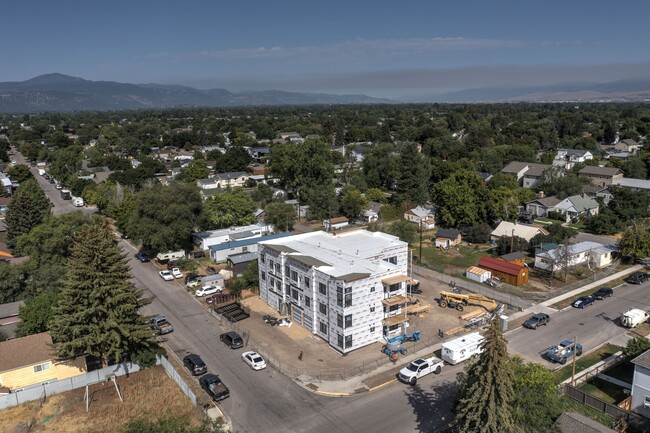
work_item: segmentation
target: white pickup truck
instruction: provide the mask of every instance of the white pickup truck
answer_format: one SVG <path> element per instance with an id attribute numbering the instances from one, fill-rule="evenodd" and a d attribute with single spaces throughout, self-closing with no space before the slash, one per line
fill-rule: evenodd
<path id="1" fill-rule="evenodd" d="M 418 379 L 431 373 L 440 374 L 444 361 L 435 356 L 427 358 L 420 358 L 416 359 L 407 365 L 405 368 L 401 369 L 398 376 L 400 380 L 411 385 L 415 385 Z"/>

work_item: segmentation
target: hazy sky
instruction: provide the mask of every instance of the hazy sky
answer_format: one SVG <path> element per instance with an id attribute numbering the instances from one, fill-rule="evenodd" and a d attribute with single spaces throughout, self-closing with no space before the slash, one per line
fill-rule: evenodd
<path id="1" fill-rule="evenodd" d="M 650 77 L 650 23 L 650 2 L 641 0 L 623 1 L 579 0 L 513 1 L 485 0 L 475 1 L 405 0 L 341 1 L 279 0 L 251 1 L 139 0 L 123 1 L 24 0 L 2 2 L 0 81 L 21 81 L 45 73 L 58 72 L 88 79 L 140 83 L 151 82 L 189 85 L 201 88 L 222 87 L 232 91 L 268 89 L 357 93 L 391 97 L 497 85 L 525 85 L 575 81 L 605 81 L 627 78 Z"/>

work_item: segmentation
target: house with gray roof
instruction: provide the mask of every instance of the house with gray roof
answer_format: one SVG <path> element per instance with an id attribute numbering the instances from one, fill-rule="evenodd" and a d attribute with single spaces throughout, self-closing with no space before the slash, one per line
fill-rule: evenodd
<path id="1" fill-rule="evenodd" d="M 501 170 L 502 173 L 516 176 L 517 180 L 520 181 L 523 177 L 524 173 L 529 169 L 529 163 L 524 162 L 512 161 Z"/>
<path id="2" fill-rule="evenodd" d="M 612 167 L 586 166 L 579 171 L 578 174 L 589 178 L 592 184 L 600 186 L 615 185 L 619 184 L 623 176 L 623 172 L 621 169 Z"/>
<path id="3" fill-rule="evenodd" d="M 599 203 L 594 199 L 585 195 L 575 195 L 566 198 L 554 206 L 552 210 L 566 216 L 566 222 L 574 221 L 586 217 L 596 216 L 599 211 Z"/>
<path id="4" fill-rule="evenodd" d="M 557 153 L 553 161 L 553 165 L 556 166 L 562 167 L 563 169 L 570 170 L 578 163 L 583 163 L 589 160 L 593 160 L 593 155 L 590 151 L 582 149 L 558 149 Z"/>
<path id="5" fill-rule="evenodd" d="M 587 196 L 595 199 L 602 198 L 605 204 L 608 205 L 609 201 L 613 198 L 613 194 L 609 191 L 607 187 L 588 184 L 589 185 L 584 185 L 582 189 L 582 193 Z"/>
<path id="6" fill-rule="evenodd" d="M 228 172 L 226 173 L 219 173 L 214 176 L 218 188 L 227 188 L 244 187 L 249 177 L 249 175 L 245 172 Z"/>
<path id="7" fill-rule="evenodd" d="M 523 176 L 523 180 L 522 187 L 531 189 L 536 188 L 542 184 L 544 180 L 544 175 L 548 170 L 552 168 L 552 165 L 540 164 L 529 164 L 528 168 L 525 172 Z"/>
<path id="8" fill-rule="evenodd" d="M 554 207 L 562 201 L 553 195 L 549 197 L 539 198 L 526 203 L 526 211 L 527 213 L 536 217 L 545 217 L 549 211 L 552 211 Z"/>
<path id="9" fill-rule="evenodd" d="M 629 189 L 635 191 L 650 191 L 650 180 L 642 179 L 627 178 L 623 177 L 618 185 L 621 187 Z"/>

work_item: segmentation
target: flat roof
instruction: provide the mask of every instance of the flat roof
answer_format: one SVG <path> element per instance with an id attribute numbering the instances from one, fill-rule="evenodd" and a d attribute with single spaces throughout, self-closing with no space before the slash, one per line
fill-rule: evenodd
<path id="1" fill-rule="evenodd" d="M 401 295 L 397 295 L 399 296 L 395 296 L 385 299 L 382 300 L 382 304 L 386 306 L 392 306 L 406 303 L 408 299 L 405 296 Z"/>
<path id="2" fill-rule="evenodd" d="M 410 281 L 410 279 L 407 275 L 399 274 L 401 275 L 397 275 L 386 278 L 382 280 L 382 283 L 389 285 L 397 284 L 402 282 L 409 281 Z"/>

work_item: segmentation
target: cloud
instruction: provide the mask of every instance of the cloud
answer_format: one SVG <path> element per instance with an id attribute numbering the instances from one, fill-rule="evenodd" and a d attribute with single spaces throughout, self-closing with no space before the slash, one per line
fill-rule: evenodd
<path id="1" fill-rule="evenodd" d="M 424 56 L 442 52 L 476 50 L 490 50 L 522 47 L 530 43 L 525 41 L 500 39 L 482 39 L 459 37 L 435 37 L 431 38 L 381 39 L 365 39 L 361 38 L 333 44 L 305 46 L 281 46 L 209 50 L 181 53 L 165 53 L 151 54 L 149 58 L 164 59 L 175 61 L 210 59 L 236 60 L 285 59 L 309 59 L 330 62 L 334 59 L 357 59 L 361 57 L 405 57 L 417 55 Z"/>

